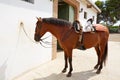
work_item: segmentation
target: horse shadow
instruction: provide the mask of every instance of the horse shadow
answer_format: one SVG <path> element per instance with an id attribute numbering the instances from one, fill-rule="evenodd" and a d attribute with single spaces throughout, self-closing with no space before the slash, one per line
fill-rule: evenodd
<path id="1" fill-rule="evenodd" d="M 87 71 L 77 72 L 73 73 L 71 77 L 70 76 L 69 78 L 65 76 L 67 75 L 62 73 L 56 74 L 52 74 L 49 76 L 41 78 L 37 78 L 33 80 L 87 80 L 97 75 L 94 71 L 95 70 L 89 70 Z"/>

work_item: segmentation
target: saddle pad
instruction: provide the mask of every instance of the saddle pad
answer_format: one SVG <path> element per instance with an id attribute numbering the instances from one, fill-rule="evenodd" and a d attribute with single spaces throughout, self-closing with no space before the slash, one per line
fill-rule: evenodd
<path id="1" fill-rule="evenodd" d="M 95 26 L 96 30 L 99 31 L 106 31 L 106 27 L 100 24 L 95 24 L 92 26 Z"/>

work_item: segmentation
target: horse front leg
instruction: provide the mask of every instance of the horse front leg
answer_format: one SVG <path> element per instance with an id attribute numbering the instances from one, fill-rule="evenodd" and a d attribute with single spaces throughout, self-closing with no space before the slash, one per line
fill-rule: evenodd
<path id="1" fill-rule="evenodd" d="M 69 73 L 68 71 L 67 77 L 71 77 L 72 75 L 73 68 L 72 65 L 72 49 L 68 49 L 67 54 L 68 54 L 69 66 Z"/>
<path id="2" fill-rule="evenodd" d="M 63 70 L 62 71 L 63 73 L 67 71 L 68 65 L 68 61 L 69 63 L 69 67 L 70 65 L 69 73 L 68 71 L 67 77 L 71 77 L 73 69 L 72 64 L 72 50 L 68 49 L 67 51 L 63 51 L 65 52 L 64 56 L 65 60 L 65 66 Z"/>
<path id="3" fill-rule="evenodd" d="M 67 70 L 68 66 L 67 56 L 64 52 L 64 54 L 65 66 L 63 70 L 62 71 L 64 74 Z"/>
<path id="4" fill-rule="evenodd" d="M 71 77 L 72 75 L 73 68 L 72 65 L 72 57 L 69 57 L 69 65 L 70 67 L 69 71 L 67 75 L 67 77 Z"/>

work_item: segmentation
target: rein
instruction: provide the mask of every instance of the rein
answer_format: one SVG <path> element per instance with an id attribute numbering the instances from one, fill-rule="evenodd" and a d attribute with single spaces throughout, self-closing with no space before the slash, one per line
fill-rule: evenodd
<path id="1" fill-rule="evenodd" d="M 53 42 L 44 41 L 42 41 L 46 39 L 51 36 L 48 36 L 40 40 L 40 44 L 44 47 L 46 48 L 50 48 L 52 47 L 47 47 L 42 44 L 49 45 L 56 45 L 51 43 Z"/>
<path id="2" fill-rule="evenodd" d="M 34 43 L 37 43 L 29 37 L 24 27 L 25 26 L 21 26 L 27 38 Z"/>

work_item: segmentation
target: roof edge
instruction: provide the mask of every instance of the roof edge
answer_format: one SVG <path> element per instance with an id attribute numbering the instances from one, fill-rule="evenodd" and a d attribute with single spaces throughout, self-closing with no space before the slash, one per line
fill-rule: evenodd
<path id="1" fill-rule="evenodd" d="M 85 0 L 92 5 L 97 11 L 99 13 L 101 13 L 101 10 L 94 4 L 96 3 L 92 3 L 94 2 L 90 0 Z"/>

